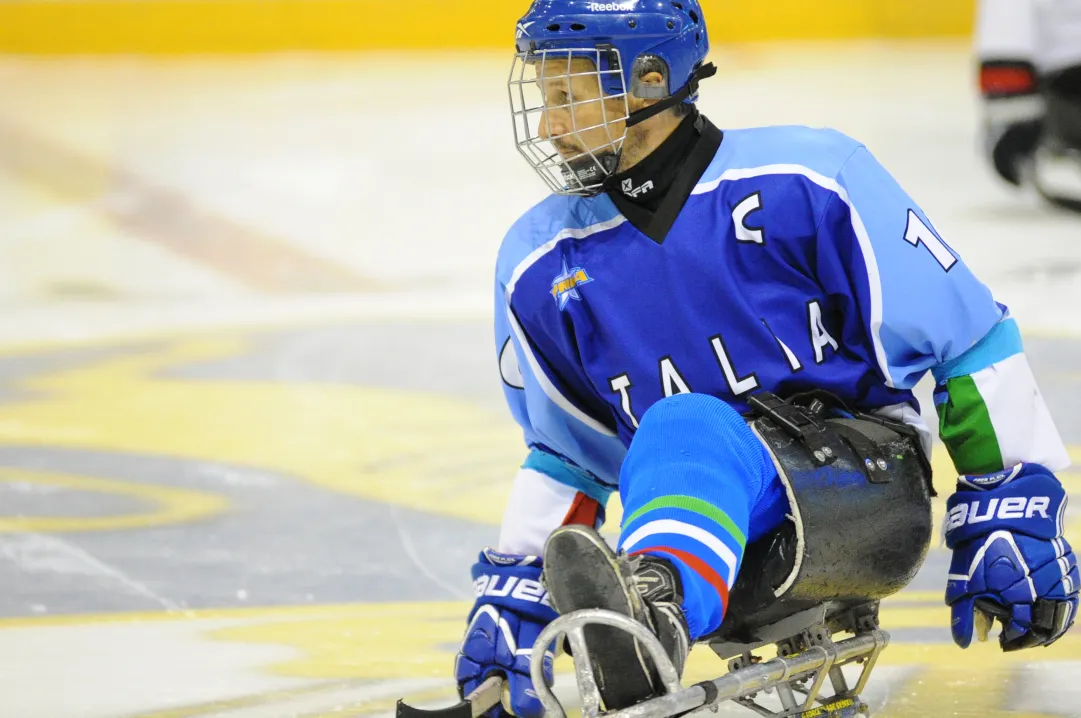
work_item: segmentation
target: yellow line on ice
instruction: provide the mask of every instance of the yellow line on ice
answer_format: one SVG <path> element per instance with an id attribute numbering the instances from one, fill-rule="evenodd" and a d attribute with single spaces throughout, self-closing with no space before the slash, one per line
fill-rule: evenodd
<path id="1" fill-rule="evenodd" d="M 229 608 L 189 609 L 178 611 L 142 611 L 93 614 L 75 614 L 0 618 L 0 631 L 15 628 L 82 626 L 152 622 L 207 621 L 235 620 L 246 625 L 262 621 L 266 622 L 329 621 L 345 620 L 358 615 L 380 620 L 404 615 L 426 617 L 460 615 L 464 627 L 464 618 L 469 609 L 469 602 L 444 602 L 366 603 L 311 605 L 234 607 Z"/>
<path id="2" fill-rule="evenodd" d="M 929 716 L 979 716 L 983 718 L 1055 718 L 1048 714 L 1011 710 L 1011 685 L 1018 677 L 1008 672 L 1003 675 L 1002 666 L 996 666 L 999 670 L 992 671 L 980 670 L 970 664 L 964 656 L 958 656 L 954 662 L 922 666 L 892 697 L 876 718 L 925 718 Z"/>
<path id="3" fill-rule="evenodd" d="M 0 467 L 0 483 L 24 483 L 59 487 L 75 491 L 114 494 L 140 499 L 156 505 L 154 509 L 146 512 L 116 515 L 84 517 L 46 516 L 6 516 L 0 512 L 0 533 L 23 532 L 56 533 L 131 529 L 191 522 L 207 518 L 223 512 L 228 506 L 227 500 L 220 496 L 194 490 L 32 470 Z"/>
<path id="4" fill-rule="evenodd" d="M 80 641 L 108 641 L 113 628 L 132 622 L 187 621 L 204 638 L 206 655 L 212 655 L 223 642 L 291 647 L 294 653 L 284 661 L 276 661 L 265 669 L 277 675 L 331 682 L 309 687 L 270 692 L 146 713 L 142 718 L 187 718 L 200 715 L 217 715 L 315 695 L 342 685 L 338 681 L 432 678 L 450 687 L 454 650 L 462 638 L 468 602 L 400 603 L 199 610 L 170 614 L 143 613 L 0 620 L 0 631 L 63 631 L 70 625 Z M 995 645 L 979 644 L 963 652 L 947 640 L 938 644 L 893 642 L 883 655 L 883 664 L 932 666 L 921 680 L 939 682 L 938 675 L 950 676 L 949 681 L 975 680 L 987 693 L 979 704 L 994 718 L 1001 695 L 994 684 L 1004 673 L 1031 661 L 1075 661 L 1081 658 L 1081 634 L 1075 631 L 1048 650 L 1003 655 Z M 937 628 L 946 636 L 949 615 L 944 607 L 888 607 L 882 613 L 886 629 Z M 692 653 L 684 681 L 685 685 L 724 674 L 726 666 L 707 646 L 698 646 Z M 386 708 L 378 699 L 370 703 L 359 701 L 350 704 L 347 711 L 364 713 Z M 914 592 L 910 598 L 901 593 L 896 600 L 928 598 L 931 592 Z M 423 688 L 408 696 L 413 700 L 423 699 L 429 689 Z M 904 689 L 915 692 L 931 690 L 915 683 Z M 570 666 L 564 656 L 556 670 L 566 672 Z M 937 706 L 922 699 L 918 706 Z M 945 692 L 952 683 L 946 682 L 940 688 Z M 432 699 L 440 694 L 432 687 Z"/>
<path id="5" fill-rule="evenodd" d="M 246 708 L 264 706 L 328 692 L 353 685 L 353 682 L 340 682 L 336 681 L 317 685 L 250 695 L 237 698 L 214 701 L 148 713 L 140 713 L 136 718 L 196 718 Z M 337 713 L 338 718 L 342 718 L 342 713 Z"/>
<path id="6" fill-rule="evenodd" d="M 374 714 L 390 713 L 396 709 L 397 699 L 384 699 L 371 701 L 362 701 L 338 707 L 329 712 L 321 712 L 303 715 L 299 718 L 343 718 Z M 408 703 L 415 706 L 430 701 L 443 701 L 449 706 L 459 700 L 458 695 L 451 682 L 448 673 L 448 685 L 443 687 L 409 694 L 407 698 Z"/>
<path id="7" fill-rule="evenodd" d="M 493 412 L 461 399 L 432 393 L 331 383 L 180 379 L 166 375 L 171 368 L 243 355 L 259 331 L 240 336 L 223 331 L 200 336 L 175 338 L 150 346 L 129 344 L 130 352 L 18 382 L 15 386 L 33 392 L 33 397 L 0 406 L 0 444 L 51 446 L 171 456 L 194 461 L 210 460 L 277 471 L 328 489 L 390 504 L 490 524 L 498 523 L 509 489 L 509 480 L 526 454 L 519 430 L 502 412 Z M 952 491 L 954 471 L 942 447 L 935 452 L 936 483 L 943 498 Z M 620 509 L 614 499 L 608 509 L 608 527 L 619 526 Z M 945 498 L 936 501 L 936 514 L 940 519 Z"/>
<path id="8" fill-rule="evenodd" d="M 293 382 L 187 379 L 166 376 L 169 369 L 244 355 L 252 338 L 218 334 L 168 341 L 156 346 L 133 346 L 128 354 L 90 361 L 77 368 L 53 372 L 17 382 L 15 387 L 32 392 L 34 397 L 0 405 L 0 444 L 78 448 L 125 453 L 162 455 L 195 461 L 214 461 L 275 471 L 324 488 L 384 503 L 492 524 L 499 523 L 513 474 L 527 453 L 520 432 L 506 414 L 489 410 L 462 399 L 425 392 L 351 385 L 332 381 Z"/>

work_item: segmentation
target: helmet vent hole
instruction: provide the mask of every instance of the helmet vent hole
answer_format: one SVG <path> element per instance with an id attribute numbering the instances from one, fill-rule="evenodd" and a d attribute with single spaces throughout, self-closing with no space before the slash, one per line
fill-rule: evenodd
<path id="1" fill-rule="evenodd" d="M 700 33 L 696 33 L 695 36 L 695 41 L 696 45 L 700 44 L 701 40 L 701 38 Z"/>
<path id="2" fill-rule="evenodd" d="M 580 31 L 585 30 L 585 25 L 578 23 L 574 23 L 569 26 L 572 31 Z"/>
<path id="3" fill-rule="evenodd" d="M 633 19 L 632 19 L 628 21 L 628 25 L 631 29 L 635 29 L 637 26 L 637 21 Z"/>
<path id="4" fill-rule="evenodd" d="M 675 24 L 672 20 L 668 20 L 666 24 L 667 28 L 670 30 L 674 29 L 675 25 Z"/>
<path id="5" fill-rule="evenodd" d="M 691 19 L 694 24 L 699 24 L 699 16 L 692 10 L 688 13 Z"/>
<path id="6" fill-rule="evenodd" d="M 551 24 L 546 27 L 547 31 L 552 32 L 556 32 L 560 31 L 561 27 L 559 24 Z"/>
<path id="7" fill-rule="evenodd" d="M 678 10 L 683 10 L 683 7 L 681 3 L 675 2 L 671 2 L 671 5 Z"/>

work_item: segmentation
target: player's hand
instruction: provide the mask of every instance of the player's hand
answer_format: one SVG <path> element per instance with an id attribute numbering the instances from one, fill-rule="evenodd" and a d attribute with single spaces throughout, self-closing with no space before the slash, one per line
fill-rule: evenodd
<path id="1" fill-rule="evenodd" d="M 983 641 L 996 618 L 1003 628 L 998 639 L 1004 652 L 1051 644 L 1069 630 L 1078 610 L 1079 573 L 1076 556 L 1062 534 L 1066 503 L 1065 490 L 1048 469 L 1036 464 L 1020 464 L 1003 471 L 981 476 L 961 476 L 957 491 L 947 502 L 946 544 L 954 551 L 945 598 L 952 611 L 952 631 L 955 642 L 964 649 L 969 646 L 975 629 Z"/>
<path id="2" fill-rule="evenodd" d="M 468 627 L 455 664 L 455 675 L 460 694 L 464 697 L 492 674 L 502 674 L 507 682 L 506 705 L 498 706 L 487 715 L 502 718 L 509 712 L 521 718 L 543 718 L 544 710 L 534 690 L 530 675 L 530 667 L 533 645 L 538 635 L 557 615 L 548 602 L 548 594 L 541 582 L 542 563 L 538 557 L 505 555 L 485 548 L 472 570 L 477 600 L 470 614 Z M 545 656 L 545 678 L 551 683 L 554 657 L 550 651 Z"/>

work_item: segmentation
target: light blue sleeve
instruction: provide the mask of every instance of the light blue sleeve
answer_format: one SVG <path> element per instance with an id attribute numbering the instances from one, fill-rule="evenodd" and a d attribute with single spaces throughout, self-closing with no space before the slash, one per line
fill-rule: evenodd
<path id="1" fill-rule="evenodd" d="M 531 451 L 523 466 L 537 471 L 561 483 L 572 487 L 605 505 L 609 496 L 618 486 L 619 471 L 626 450 L 621 440 L 615 435 L 586 424 L 570 414 L 553 399 L 552 392 L 559 390 L 546 373 L 541 380 L 537 374 L 544 371 L 532 347 L 523 347 L 520 327 L 513 326 L 501 283 L 497 283 L 495 307 L 495 335 L 504 394 L 512 415 L 522 429 L 525 442 Z"/>
<path id="2" fill-rule="evenodd" d="M 854 295 L 875 356 L 867 358 L 875 362 L 892 387 L 910 390 L 930 369 L 945 364 L 955 364 L 978 343 L 983 357 L 967 356 L 966 369 L 987 367 L 1005 352 L 1016 351 L 1015 332 L 991 332 L 1007 316 L 1005 308 L 995 301 L 990 290 L 976 278 L 954 250 L 943 239 L 923 211 L 866 148 L 860 146 L 837 173 L 834 199 L 827 209 L 819 231 L 819 269 L 825 284 L 845 285 Z M 1011 346 L 998 347 L 999 338 Z"/>
<path id="3" fill-rule="evenodd" d="M 859 312 L 872 339 L 878 364 L 895 388 L 910 389 L 930 370 L 936 381 L 935 404 L 939 419 L 939 433 L 959 473 L 987 473 L 1024 461 L 1039 463 L 1054 470 L 1068 466 L 1070 461 L 1024 355 L 1021 335 L 1017 323 L 947 244 L 923 212 L 865 148 L 857 149 L 837 175 L 836 198 L 826 211 L 819 234 L 819 248 L 833 285 L 840 286 L 839 275 L 845 272 Z"/>
<path id="4" fill-rule="evenodd" d="M 510 229 L 501 245 L 497 259 L 494 304 L 495 339 L 505 398 L 512 415 L 522 429 L 525 443 L 531 450 L 524 466 L 577 490 L 605 505 L 610 494 L 618 487 L 619 470 L 627 450 L 622 440 L 603 420 L 608 406 L 595 397 L 576 357 L 564 356 L 559 343 L 542 333 L 530 338 L 526 327 L 531 310 L 524 298 L 516 300 L 513 312 L 507 290 L 550 244 L 552 239 L 569 230 L 573 232 L 611 220 L 619 215 L 612 202 L 589 201 L 583 198 L 552 195 L 523 215 Z M 515 310 L 527 313 L 522 323 Z"/>

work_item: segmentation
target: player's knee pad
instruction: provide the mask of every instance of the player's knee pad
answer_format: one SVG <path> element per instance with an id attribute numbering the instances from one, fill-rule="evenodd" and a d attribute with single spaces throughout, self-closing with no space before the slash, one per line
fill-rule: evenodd
<path id="1" fill-rule="evenodd" d="M 770 520 L 774 514 L 783 515 L 783 493 L 777 484 L 776 473 L 767 452 L 740 414 L 723 400 L 705 394 L 680 394 L 660 400 L 646 411 L 621 467 L 620 490 L 624 502 L 662 493 L 690 493 L 708 499 L 719 492 L 740 504 L 755 518 Z M 752 527 L 752 534 L 758 534 L 756 527 Z M 776 521 L 761 530 L 773 527 Z"/>
<path id="2" fill-rule="evenodd" d="M 687 457 L 696 462 L 729 462 L 735 459 L 754 468 L 756 473 L 760 473 L 768 462 L 768 458 L 743 417 L 727 403 L 709 394 L 679 394 L 660 400 L 650 407 L 644 415 L 628 453 L 628 458 L 648 455 L 651 459 Z"/>
<path id="3" fill-rule="evenodd" d="M 693 427 L 701 433 L 707 433 L 713 441 L 737 439 L 750 434 L 743 418 L 731 405 L 709 394 L 683 393 L 664 398 L 653 404 L 643 416 L 639 431 L 670 432 Z"/>

